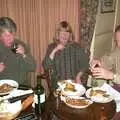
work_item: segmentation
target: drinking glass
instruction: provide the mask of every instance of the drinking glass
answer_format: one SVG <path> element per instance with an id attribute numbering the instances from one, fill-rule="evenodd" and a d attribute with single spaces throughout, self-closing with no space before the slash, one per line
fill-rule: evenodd
<path id="1" fill-rule="evenodd" d="M 16 43 L 14 43 L 11 48 L 12 52 L 15 53 L 16 53 L 16 48 L 17 50 L 18 44 Z"/>

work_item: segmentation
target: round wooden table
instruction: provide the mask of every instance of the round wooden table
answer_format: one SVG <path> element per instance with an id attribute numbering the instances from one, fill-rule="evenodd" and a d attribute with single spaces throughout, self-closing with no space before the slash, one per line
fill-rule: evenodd
<path id="1" fill-rule="evenodd" d="M 116 104 L 114 100 L 108 103 L 94 103 L 90 105 L 90 106 L 86 108 L 78 109 L 72 108 L 66 105 L 63 101 L 59 100 L 60 101 L 56 100 L 56 98 L 52 95 L 51 94 L 47 102 L 46 101 L 46 105 L 47 111 L 48 117 L 50 113 L 54 113 L 60 120 L 100 120 L 101 112 L 103 110 L 104 115 L 107 119 L 105 120 L 109 120 L 112 119 L 116 112 Z M 49 120 L 51 119 L 49 118 L 48 118 Z"/>

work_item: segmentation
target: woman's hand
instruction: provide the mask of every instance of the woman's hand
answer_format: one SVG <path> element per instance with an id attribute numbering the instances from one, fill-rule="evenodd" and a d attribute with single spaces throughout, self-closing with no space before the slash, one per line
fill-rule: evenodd
<path id="1" fill-rule="evenodd" d="M 3 72 L 5 68 L 4 62 L 3 64 L 1 61 L 0 66 L 0 72 Z"/>
<path id="2" fill-rule="evenodd" d="M 62 50 L 66 47 L 62 44 L 58 44 L 56 48 L 55 49 L 56 53 L 57 52 L 60 50 Z"/>
<path id="3" fill-rule="evenodd" d="M 58 51 L 63 50 L 65 48 L 63 44 L 58 44 L 56 48 L 54 49 L 53 50 L 49 56 L 51 60 L 53 60 L 55 55 Z"/>
<path id="4" fill-rule="evenodd" d="M 111 72 L 111 71 L 106 69 L 102 67 L 97 67 L 91 70 L 93 77 L 98 78 L 102 78 L 107 80 L 112 79 L 113 79 L 113 72 Z"/>
<path id="5" fill-rule="evenodd" d="M 81 76 L 76 76 L 75 81 L 76 83 L 81 84 L 82 84 L 80 77 Z"/>
<path id="6" fill-rule="evenodd" d="M 80 72 L 76 75 L 75 80 L 76 83 L 82 84 L 81 76 L 83 75 L 83 72 Z"/>

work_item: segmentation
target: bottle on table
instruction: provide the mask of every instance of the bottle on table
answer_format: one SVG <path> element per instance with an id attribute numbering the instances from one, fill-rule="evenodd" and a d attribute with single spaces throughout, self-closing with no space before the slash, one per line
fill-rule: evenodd
<path id="1" fill-rule="evenodd" d="M 34 96 L 35 110 L 36 114 L 40 117 L 40 116 L 44 111 L 45 95 L 45 90 L 41 84 L 41 79 L 39 75 L 37 77 L 37 84 L 34 90 L 35 95 Z"/>

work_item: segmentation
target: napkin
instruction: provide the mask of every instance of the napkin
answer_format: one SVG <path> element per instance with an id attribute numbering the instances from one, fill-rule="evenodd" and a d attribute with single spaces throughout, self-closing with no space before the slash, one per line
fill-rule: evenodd
<path id="1" fill-rule="evenodd" d="M 110 86 L 109 84 L 105 83 L 100 87 L 103 89 L 106 91 L 107 91 L 107 93 L 113 97 L 116 103 L 116 112 L 120 112 L 120 93 Z"/>

